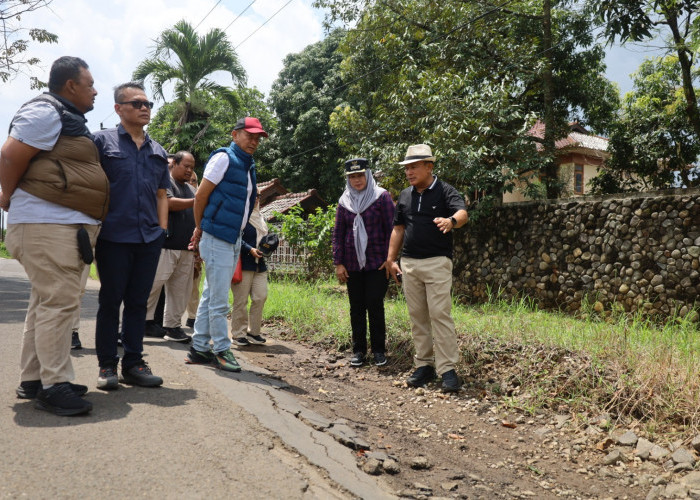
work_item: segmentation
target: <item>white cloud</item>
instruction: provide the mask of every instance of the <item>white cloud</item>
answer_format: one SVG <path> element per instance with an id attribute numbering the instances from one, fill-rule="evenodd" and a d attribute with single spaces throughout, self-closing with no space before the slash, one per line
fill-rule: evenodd
<path id="1" fill-rule="evenodd" d="M 81 57 L 89 64 L 98 92 L 94 110 L 87 114 L 89 128 L 97 129 L 103 120 L 105 126 L 114 126 L 117 120 L 113 112 L 112 87 L 129 79 L 137 64 L 149 55 L 154 39 L 163 31 L 182 18 L 196 26 L 215 4 L 216 0 L 115 0 L 108 2 L 89 0 L 63 0 L 52 3 L 50 9 L 42 9 L 22 17 L 23 25 L 41 27 L 59 35 L 58 44 L 32 44 L 30 53 L 42 60 L 42 68 L 32 74 L 46 81 L 51 62 L 60 56 L 69 55 Z M 323 38 L 322 14 L 311 7 L 311 0 L 293 0 L 290 4 L 240 46 L 237 52 L 248 75 L 248 84 L 256 87 L 267 94 L 282 65 L 285 56 Z M 258 0 L 226 31 L 235 47 L 285 4 L 288 0 Z M 28 77 L 19 77 L 3 86 L 0 96 L 0 131 L 5 131 L 18 107 L 38 93 L 29 89 Z M 221 1 L 197 30 L 201 35 L 213 27 L 224 28 L 249 4 L 250 0 Z M 231 84 L 230 77 L 222 73 L 215 78 L 223 84 Z"/>

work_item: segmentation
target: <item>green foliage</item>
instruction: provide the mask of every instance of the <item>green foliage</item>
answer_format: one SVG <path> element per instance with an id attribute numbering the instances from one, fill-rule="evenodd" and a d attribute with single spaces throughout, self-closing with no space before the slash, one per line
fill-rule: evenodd
<path id="1" fill-rule="evenodd" d="M 331 273 L 333 268 L 332 245 L 332 235 L 335 222 L 336 205 L 329 206 L 325 211 L 318 207 L 314 213 L 303 218 L 303 209 L 298 205 L 290 209 L 287 214 L 275 213 L 275 218 L 282 222 L 281 232 L 284 238 L 296 252 L 306 255 L 306 263 L 309 277 L 314 278 Z"/>
<path id="2" fill-rule="evenodd" d="M 12 257 L 7 249 L 5 244 L 4 242 L 0 242 L 0 258 L 12 258 Z"/>
<path id="3" fill-rule="evenodd" d="M 609 168 L 603 170 L 597 178 L 593 179 L 594 192 L 605 193 L 671 188 L 680 180 L 685 187 L 700 186 L 700 174 L 691 168 L 700 154 L 700 139 L 694 132 L 686 110 L 686 103 L 677 56 L 647 59 L 633 76 L 634 89 L 624 97 L 622 118 L 612 133 L 610 144 L 611 159 L 607 162 Z"/>
<path id="4" fill-rule="evenodd" d="M 23 15 L 49 5 L 52 0 L 0 0 L 0 14 L 2 39 L 0 43 L 0 81 L 5 83 L 17 75 L 26 71 L 26 69 L 38 65 L 41 61 L 35 57 L 30 57 L 26 54 L 30 47 L 30 40 L 39 43 L 57 43 L 58 39 L 57 35 L 40 28 L 28 28 L 19 24 Z M 30 89 L 40 89 L 48 85 L 35 77 L 30 76 Z M 29 39 L 23 37 L 22 32 L 28 32 Z"/>
<path id="5" fill-rule="evenodd" d="M 553 107 L 556 138 L 568 133 L 567 121 L 575 119 L 596 131 L 607 130 L 613 121 L 618 100 L 616 89 L 602 77 L 604 52 L 593 40 L 589 30 L 590 20 L 583 12 L 568 8 L 572 2 L 557 2 L 553 12 L 553 48 L 545 52 L 542 47 L 542 3 L 537 1 L 508 2 L 508 8 L 494 8 L 492 2 L 431 2 L 424 0 L 403 0 L 369 3 L 340 0 L 317 0 L 317 5 L 330 9 L 330 21 L 356 22 L 339 47 L 344 56 L 342 68 L 348 87 L 348 102 L 337 108 L 331 117 L 331 127 L 344 151 L 368 157 L 379 167 L 383 185 L 396 193 L 404 183 L 402 168 L 397 165 L 408 145 L 420 142 L 430 144 L 438 158 L 436 169 L 437 174 L 465 192 L 476 192 L 496 202 L 508 188 L 509 181 L 528 171 L 539 171 L 545 163 L 528 131 L 537 119 L 544 116 L 543 82 L 544 54 L 552 61 L 554 94 Z"/>
<path id="6" fill-rule="evenodd" d="M 588 0 L 589 8 L 596 13 L 604 22 L 604 35 L 611 44 L 616 40 L 638 42 L 645 42 L 653 39 L 655 43 L 663 40 L 669 53 L 675 53 L 684 99 L 684 109 L 696 139 L 700 139 L 700 109 L 698 105 L 697 92 L 694 87 L 698 77 L 697 67 L 694 68 L 694 61 L 700 42 L 700 11 L 697 0 Z"/>
<path id="7" fill-rule="evenodd" d="M 203 167 L 211 152 L 219 147 L 226 146 L 232 141 L 231 132 L 237 116 L 248 114 L 252 109 L 251 115 L 259 117 L 268 132 L 275 133 L 276 121 L 264 103 L 262 94 L 256 89 L 246 89 L 230 91 L 235 97 L 224 98 L 220 95 L 214 95 L 204 92 L 196 92 L 192 98 L 193 121 L 178 127 L 178 118 L 181 114 L 184 106 L 181 102 L 168 103 L 159 108 L 148 127 L 149 134 L 167 150 L 173 153 L 179 150 L 187 150 L 193 153 L 198 168 Z M 264 141 L 256 153 L 256 163 L 260 166 L 261 151 L 264 151 Z"/>
<path id="8" fill-rule="evenodd" d="M 198 35 L 193 27 L 186 20 L 180 20 L 173 28 L 163 31 L 155 42 L 151 57 L 141 62 L 133 73 L 133 78 L 139 80 L 151 79 L 155 99 L 164 100 L 163 86 L 169 82 L 174 82 L 175 100 L 183 106 L 178 110 L 178 128 L 189 122 L 198 121 L 197 108 L 194 101 L 202 95 L 217 96 L 228 101 L 234 107 L 239 106 L 238 95 L 229 88 L 218 84 L 207 77 L 217 71 L 227 71 L 235 84 L 245 84 L 246 74 L 231 43 L 225 33 L 219 29 L 213 29 L 202 36 Z"/>
<path id="9" fill-rule="evenodd" d="M 335 51 L 345 32 L 336 29 L 320 42 L 308 46 L 301 53 L 288 55 L 284 61 L 284 66 L 272 87 L 269 102 L 279 121 L 278 133 L 270 139 L 268 147 L 274 162 L 265 173 L 266 178 L 278 177 L 286 187 L 294 191 L 303 191 L 314 187 L 326 201 L 336 199 L 342 191 L 344 183 L 341 169 L 343 158 L 335 137 L 328 125 L 329 117 L 335 108 L 344 101 L 345 90 L 336 90 L 342 83 L 340 72 L 341 55 Z"/>

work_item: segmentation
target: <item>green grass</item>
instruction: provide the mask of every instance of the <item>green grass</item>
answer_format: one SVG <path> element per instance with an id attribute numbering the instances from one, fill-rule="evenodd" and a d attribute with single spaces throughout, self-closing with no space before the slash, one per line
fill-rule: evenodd
<path id="1" fill-rule="evenodd" d="M 0 258 L 2 258 L 11 259 L 12 257 L 7 250 L 4 242 L 0 242 Z"/>
<path id="2" fill-rule="evenodd" d="M 621 417 L 642 420 L 652 427 L 675 424 L 694 429 L 700 428 L 700 335 L 697 309 L 682 317 L 672 317 L 660 325 L 640 314 L 630 315 L 618 312 L 599 315 L 591 311 L 582 319 L 561 313 L 541 311 L 527 300 L 505 301 L 492 296 L 488 303 L 477 305 L 463 305 L 455 301 L 453 313 L 463 361 L 458 370 L 476 385 L 504 395 L 511 405 L 530 411 L 543 407 L 557 407 L 562 404 L 575 410 L 608 411 Z M 264 313 L 267 320 L 282 321 L 297 340 L 324 343 L 342 351 L 350 348 L 349 304 L 344 288 L 331 281 L 319 281 L 309 284 L 288 280 L 272 280 Z M 395 367 L 406 370 L 411 366 L 411 349 L 410 322 L 402 294 L 398 293 L 385 301 L 388 351 Z"/>

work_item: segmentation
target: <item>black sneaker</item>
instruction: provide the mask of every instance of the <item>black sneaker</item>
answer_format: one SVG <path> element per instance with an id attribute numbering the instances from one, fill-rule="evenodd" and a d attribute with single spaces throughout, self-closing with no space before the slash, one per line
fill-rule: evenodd
<path id="1" fill-rule="evenodd" d="M 185 362 L 187 364 L 211 364 L 215 361 L 215 357 L 214 352 L 210 351 L 203 352 L 195 350 L 194 347 L 190 347 L 190 349 L 186 357 Z"/>
<path id="2" fill-rule="evenodd" d="M 100 367 L 96 386 L 98 389 L 107 390 L 111 390 L 118 389 L 119 383 L 117 375 L 116 366 L 109 365 L 111 366 Z"/>
<path id="3" fill-rule="evenodd" d="M 461 382 L 454 369 L 452 369 L 442 374 L 442 392 L 458 392 L 461 386 Z"/>
<path id="4" fill-rule="evenodd" d="M 156 323 L 156 322 L 152 320 L 147 320 L 145 328 L 144 336 L 148 337 L 163 338 L 166 332 L 164 328 Z"/>
<path id="5" fill-rule="evenodd" d="M 188 318 L 186 321 L 186 327 L 190 328 L 194 328 L 195 318 Z"/>
<path id="6" fill-rule="evenodd" d="M 260 345 L 264 344 L 266 343 L 266 339 L 260 335 L 255 335 L 247 334 L 246 339 L 247 340 L 249 344 Z"/>
<path id="7" fill-rule="evenodd" d="M 35 408 L 51 412 L 60 416 L 68 416 L 86 413 L 92 410 L 92 403 L 83 399 L 75 393 L 68 382 L 56 384 L 47 389 L 42 389 L 38 391 L 34 404 Z"/>
<path id="8" fill-rule="evenodd" d="M 73 331 L 72 334 L 71 345 L 71 349 L 77 350 L 82 349 L 82 345 L 80 340 L 78 331 Z"/>
<path id="9" fill-rule="evenodd" d="M 23 399 L 34 399 L 42 388 L 41 380 L 36 380 L 34 381 L 22 381 L 16 390 L 17 397 Z M 87 393 L 88 389 L 85 385 L 74 384 L 67 382 L 71 389 L 75 392 L 77 396 L 82 396 Z"/>
<path id="10" fill-rule="evenodd" d="M 136 385 L 144 387 L 157 387 L 162 385 L 163 379 L 160 377 L 153 375 L 151 370 L 145 361 L 141 360 L 138 364 L 126 369 L 122 369 L 121 373 L 123 382 L 132 385 Z"/>
<path id="11" fill-rule="evenodd" d="M 363 365 L 364 363 L 365 358 L 364 353 L 358 352 L 357 351 L 351 359 L 350 364 L 350 365 L 355 367 L 359 367 Z"/>
<path id="12" fill-rule="evenodd" d="M 249 341 L 246 337 L 236 337 L 238 338 L 234 338 L 232 342 L 238 346 L 244 347 L 249 346 L 250 346 L 251 343 Z"/>
<path id="13" fill-rule="evenodd" d="M 165 327 L 165 332 L 164 339 L 166 340 L 178 342 L 183 342 L 185 343 L 190 341 L 191 339 L 182 329 L 181 327 L 177 327 L 171 328 Z"/>
<path id="14" fill-rule="evenodd" d="M 385 354 L 386 353 L 382 353 L 378 352 L 373 354 L 375 366 L 383 366 L 387 364 L 387 360 Z"/>
<path id="15" fill-rule="evenodd" d="M 434 367 L 427 365 L 418 368 L 408 377 L 406 381 L 407 385 L 414 387 L 421 387 L 426 383 L 432 381 L 436 377 L 436 373 Z"/>

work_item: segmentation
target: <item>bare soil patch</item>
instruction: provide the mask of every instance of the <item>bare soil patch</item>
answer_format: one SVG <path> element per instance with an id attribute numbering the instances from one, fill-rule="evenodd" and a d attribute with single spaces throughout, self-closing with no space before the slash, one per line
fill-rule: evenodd
<path id="1" fill-rule="evenodd" d="M 347 450 L 357 455 L 358 467 L 368 467 L 367 461 L 396 459 L 399 471 L 391 475 L 379 467 L 376 471 L 397 495 L 408 498 L 644 498 L 664 471 L 659 464 L 634 458 L 633 447 L 622 450 L 628 460 L 609 465 L 602 464 L 614 441 L 605 431 L 606 421 L 597 428 L 593 417 L 585 423 L 562 408 L 543 410 L 531 415 L 507 409 L 501 396 L 486 388 L 498 380 L 471 379 L 457 395 L 441 394 L 438 380 L 421 390 L 405 386 L 406 368 L 391 362 L 383 368 L 367 365 L 356 369 L 349 365 L 349 353 L 343 354 L 327 347 L 288 341 L 289 333 L 281 325 L 267 325 L 268 345 L 240 349 L 250 361 L 269 370 L 286 383 L 307 407 L 333 422 L 344 421 L 367 441 L 370 450 Z M 493 372 L 498 373 L 499 357 L 492 357 Z"/>

